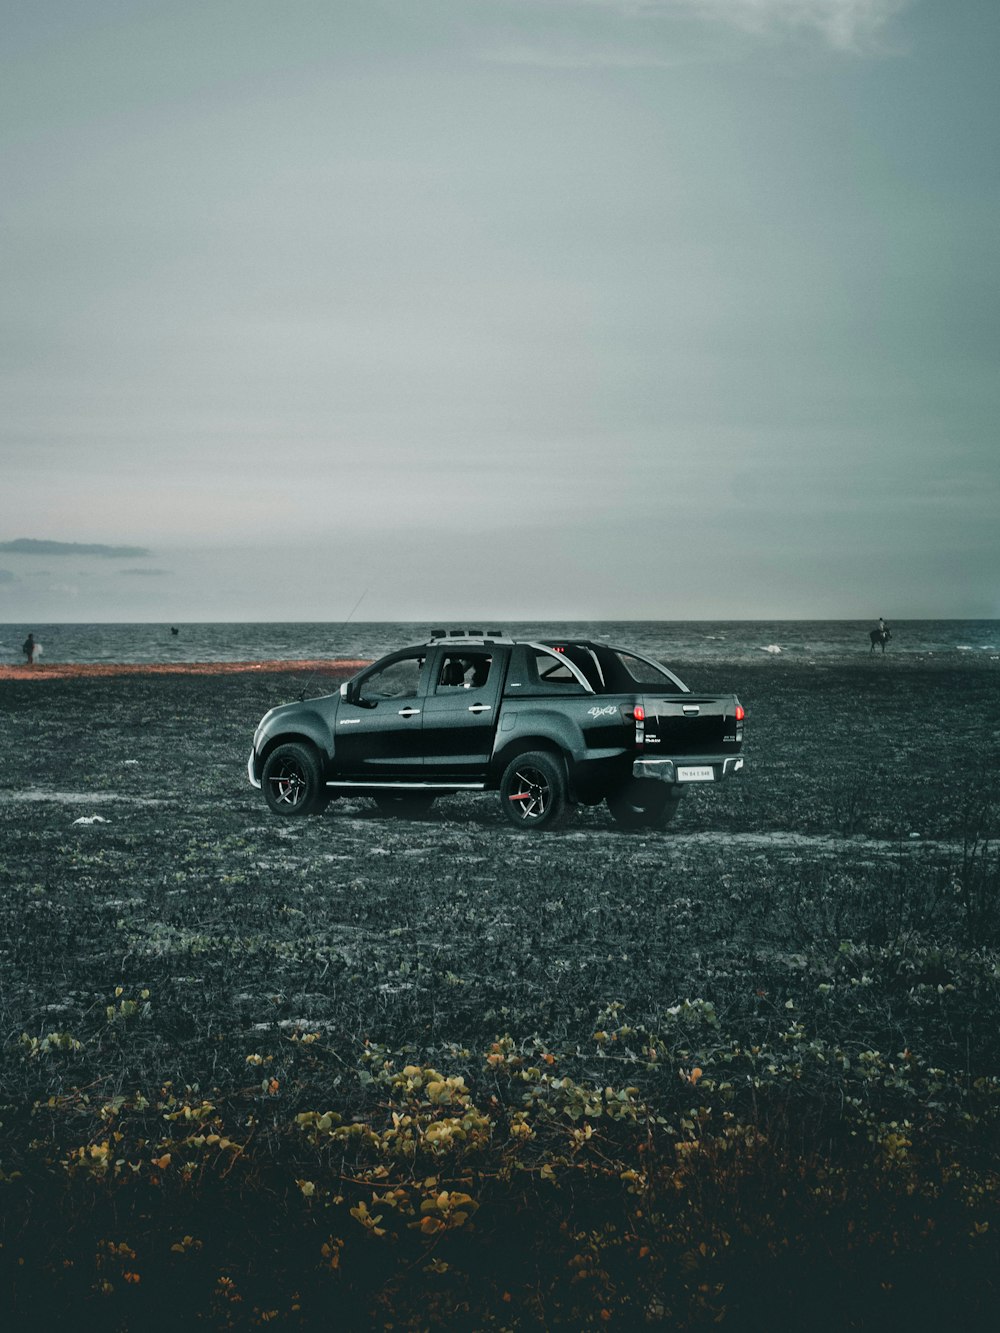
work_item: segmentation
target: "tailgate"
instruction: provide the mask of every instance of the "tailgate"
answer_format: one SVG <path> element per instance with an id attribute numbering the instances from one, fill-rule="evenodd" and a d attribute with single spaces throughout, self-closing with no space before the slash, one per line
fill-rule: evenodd
<path id="1" fill-rule="evenodd" d="M 739 750 L 742 739 L 742 725 L 737 720 L 738 701 L 735 696 L 710 696 L 689 694 L 666 696 L 648 695 L 644 697 L 645 723 L 641 745 L 651 758 L 659 754 L 665 756 L 734 753 Z"/>

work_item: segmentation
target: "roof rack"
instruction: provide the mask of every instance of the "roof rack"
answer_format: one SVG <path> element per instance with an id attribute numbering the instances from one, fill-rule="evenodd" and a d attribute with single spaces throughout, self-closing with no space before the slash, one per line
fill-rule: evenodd
<path id="1" fill-rule="evenodd" d="M 435 628 L 431 629 L 429 643 L 455 640 L 485 642 L 508 641 L 502 630 L 496 629 L 463 628 L 451 629 Z"/>

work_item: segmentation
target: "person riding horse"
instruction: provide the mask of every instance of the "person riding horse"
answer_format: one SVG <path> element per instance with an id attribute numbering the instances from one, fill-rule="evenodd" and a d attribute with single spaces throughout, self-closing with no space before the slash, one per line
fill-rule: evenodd
<path id="1" fill-rule="evenodd" d="M 880 644 L 884 656 L 886 644 L 891 640 L 892 636 L 890 629 L 882 617 L 880 617 L 877 628 L 870 631 L 871 655 L 875 652 L 876 644 Z"/>

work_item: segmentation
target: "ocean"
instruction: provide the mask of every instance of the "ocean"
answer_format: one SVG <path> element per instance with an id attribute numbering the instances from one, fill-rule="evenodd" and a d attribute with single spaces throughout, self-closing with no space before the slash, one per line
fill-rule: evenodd
<path id="1" fill-rule="evenodd" d="M 432 626 L 426 623 L 366 622 L 339 624 L 320 622 L 198 622 L 176 624 L 176 635 L 169 624 L 0 624 L 0 663 L 22 663 L 21 645 L 30 629 L 43 647 L 41 661 L 49 663 L 181 663 L 348 658 L 372 659 L 401 647 L 427 640 Z M 868 633 L 875 623 L 867 620 L 751 620 L 743 621 L 604 621 L 479 623 L 475 629 L 498 630 L 518 638 L 589 638 L 635 649 L 667 663 L 781 659 L 816 662 L 842 660 L 869 653 Z M 913 620 L 891 622 L 893 637 L 888 653 L 910 657 L 967 657 L 985 660 L 1000 660 L 1000 620 Z"/>

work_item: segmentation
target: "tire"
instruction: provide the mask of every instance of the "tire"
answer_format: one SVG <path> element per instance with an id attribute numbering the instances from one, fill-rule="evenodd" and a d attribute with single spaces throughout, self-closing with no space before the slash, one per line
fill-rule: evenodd
<path id="1" fill-rule="evenodd" d="M 435 799 L 435 793 L 413 792 L 385 792 L 377 794 L 373 798 L 378 809 L 384 816 L 408 819 L 418 819 L 427 815 L 431 808 Z"/>
<path id="2" fill-rule="evenodd" d="M 655 780 L 634 779 L 606 797 L 607 804 L 614 821 L 624 828 L 633 830 L 665 827 L 672 820 L 680 803 L 683 793 L 671 786 Z"/>
<path id="3" fill-rule="evenodd" d="M 552 830 L 563 826 L 575 813 L 576 805 L 569 797 L 567 780 L 562 762 L 548 752 L 527 752 L 518 756 L 507 766 L 500 783 L 501 807 L 506 819 L 517 828 L 523 830 Z"/>
<path id="4" fill-rule="evenodd" d="M 276 747 L 266 759 L 262 773 L 262 788 L 267 805 L 274 813 L 284 816 L 300 816 L 320 814 L 329 800 L 322 779 L 318 754 L 311 746 L 300 743 L 286 743 Z"/>

